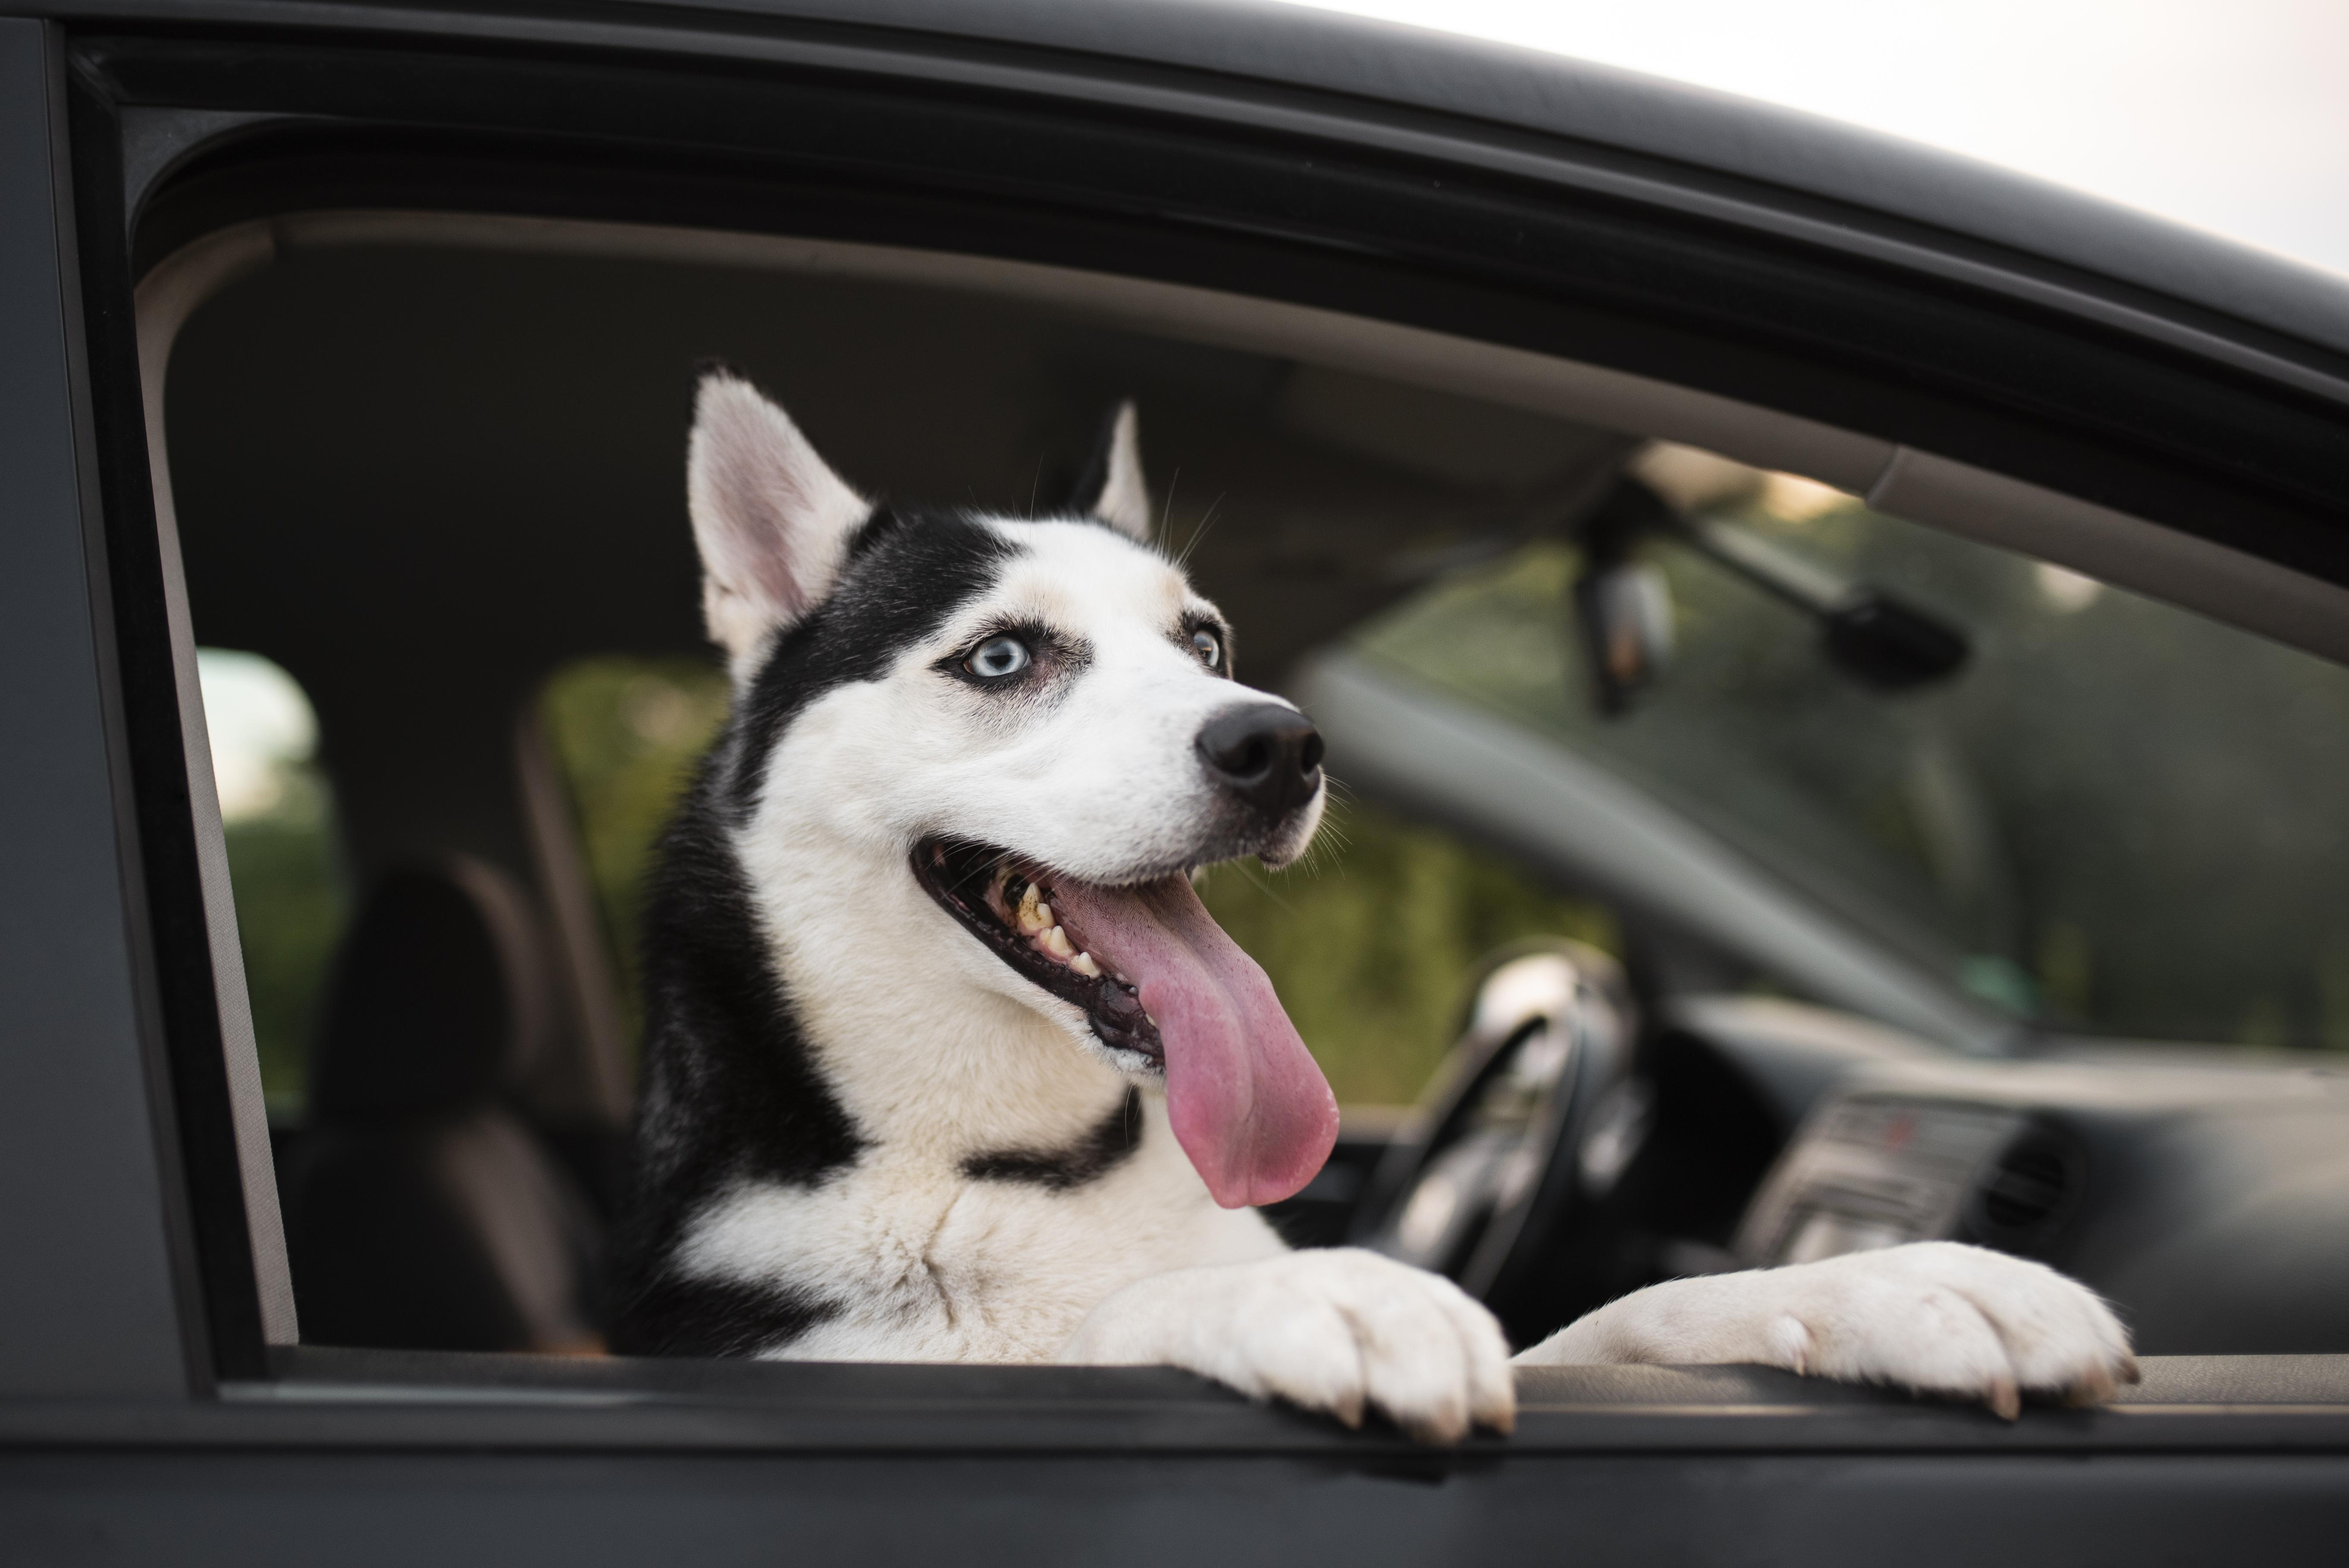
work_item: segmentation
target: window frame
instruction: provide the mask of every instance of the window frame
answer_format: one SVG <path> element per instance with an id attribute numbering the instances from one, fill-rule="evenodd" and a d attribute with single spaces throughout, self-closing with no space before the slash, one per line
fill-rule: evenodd
<path id="1" fill-rule="evenodd" d="M 677 1450 L 1381 1455 L 1444 1473 L 1506 1454 L 2349 1451 L 2349 1401 L 2236 1415 L 2207 1402 L 2033 1416 L 2016 1428 L 1749 1370 L 1574 1369 L 1533 1379 L 1520 1434 L 1443 1456 L 1244 1402 L 1171 1373 L 1092 1369 L 531 1364 L 498 1357 L 342 1352 L 281 1344 L 242 1098 L 218 900 L 186 694 L 194 672 L 166 518 L 157 515 L 132 286 L 154 261 L 235 222 L 321 208 L 449 207 L 752 231 L 776 205 L 823 237 L 1092 269 L 1479 339 L 1741 400 L 1848 431 L 1909 487 L 1909 515 L 1997 495 L 2109 553 L 2159 537 L 2179 560 L 2233 562 L 2239 607 L 2298 592 L 2308 636 L 2349 639 L 2336 597 L 2349 578 L 2349 478 L 2313 471 L 2307 431 L 2320 401 L 2304 388 L 2199 367 L 2176 348 L 1984 287 L 1970 292 L 1691 209 L 1721 180 L 1651 166 L 1638 177 L 1687 199 L 1626 198 L 1620 161 L 1459 123 L 1402 123 L 1394 111 L 1060 57 L 953 56 L 865 36 L 849 67 L 823 63 L 838 38 L 619 36 L 584 25 L 561 41 L 514 36 L 460 46 L 246 29 L 44 33 L 51 81 L 68 99 L 82 336 L 86 518 L 102 562 L 115 791 L 129 814 L 130 921 L 155 976 L 141 1033 L 154 1057 L 163 1201 L 179 1209 L 181 1326 L 198 1400 L 160 1429 L 130 1407 L 67 1423 L 91 1441 Z M 2033 369 L 2130 389 L 2176 421 L 2201 405 L 2230 429 L 2270 414 L 2264 484 L 2095 429 L 2047 429 L 2028 414 L 2040 387 L 1903 386 L 1862 348 L 1886 303 L 1906 298 L 1945 336 L 1971 327 L 2037 346 Z M 1219 166 L 1237 172 L 1171 213 L 1098 188 L 1011 192 L 978 182 L 974 123 L 1031 161 L 1080 130 L 1164 147 L 1151 178 L 1179 185 Z M 926 121 L 878 195 L 868 169 L 843 182 L 828 125 L 739 122 L 728 145 L 721 113 L 770 94 L 821 93 Z M 1766 341 L 1619 275 L 1644 254 L 1669 253 L 1729 294 L 1853 306 Z M 1563 277 L 1484 252 L 1499 211 L 1550 215 L 1591 252 L 1581 275 Z M 1265 210 L 1325 189 L 1347 198 L 1274 224 Z M 1479 220 L 1446 239 L 1448 212 Z M 794 184 L 821 201 L 775 203 Z"/>

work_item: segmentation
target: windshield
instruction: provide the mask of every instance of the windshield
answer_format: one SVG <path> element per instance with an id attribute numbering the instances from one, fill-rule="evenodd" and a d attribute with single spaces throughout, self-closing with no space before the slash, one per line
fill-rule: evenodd
<path id="1" fill-rule="evenodd" d="M 1899 691 L 1868 683 L 1826 657 L 1816 618 L 1671 530 L 1642 538 L 1634 557 L 1661 580 L 1671 628 L 1670 662 L 1619 713 L 1602 713 L 1570 607 L 1584 557 L 1566 544 L 1540 543 L 1433 586 L 1358 631 L 1356 652 L 1563 743 L 1668 803 L 1845 919 L 2010 1013 L 2061 1029 L 2135 1038 L 2349 1048 L 2349 670 L 2029 558 L 1877 514 L 1837 492 L 1669 450 L 1651 453 L 1644 469 L 1695 514 L 1819 575 L 1884 590 L 1961 634 L 1966 656 L 1953 674 Z"/>

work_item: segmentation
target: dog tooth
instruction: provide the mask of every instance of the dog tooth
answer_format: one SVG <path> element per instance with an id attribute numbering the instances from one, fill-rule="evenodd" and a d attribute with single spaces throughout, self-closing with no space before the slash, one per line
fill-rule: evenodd
<path id="1" fill-rule="evenodd" d="M 1053 956 L 1065 961 L 1071 959 L 1076 950 L 1061 927 L 1055 924 L 1040 938 L 1040 945 Z"/>
<path id="2" fill-rule="evenodd" d="M 1102 972 L 1099 965 L 1089 952 L 1079 951 L 1070 962 L 1070 967 L 1077 972 L 1090 978 L 1099 978 Z"/>

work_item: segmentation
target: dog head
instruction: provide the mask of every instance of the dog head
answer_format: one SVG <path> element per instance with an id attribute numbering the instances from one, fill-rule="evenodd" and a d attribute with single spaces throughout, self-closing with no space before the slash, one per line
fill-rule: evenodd
<path id="1" fill-rule="evenodd" d="M 688 502 L 704 571 L 704 614 L 735 682 L 735 712 L 713 774 L 730 799 L 737 850 L 775 929 L 794 1001 L 821 1013 L 862 942 L 864 982 L 884 964 L 904 983 L 949 990 L 953 980 L 1019 1003 L 1092 1063 L 1166 1088 L 1170 1125 L 1219 1202 L 1272 1201 L 1309 1179 L 1335 1138 L 1335 1102 L 1261 972 L 1210 920 L 1188 881 L 1198 867 L 1249 854 L 1278 866 L 1300 855 L 1319 823 L 1326 793 L 1319 737 L 1294 706 L 1234 680 L 1230 627 L 1153 545 L 1132 405 L 1115 411 L 1070 514 L 1031 520 L 869 504 L 832 471 L 782 411 L 740 377 L 720 370 L 702 381 L 688 455 Z"/>

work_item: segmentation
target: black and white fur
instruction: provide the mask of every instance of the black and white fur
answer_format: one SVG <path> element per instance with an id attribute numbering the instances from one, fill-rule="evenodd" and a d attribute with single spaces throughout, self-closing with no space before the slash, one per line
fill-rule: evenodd
<path id="1" fill-rule="evenodd" d="M 705 570 L 704 612 L 734 680 L 734 710 L 664 841 L 646 934 L 648 1042 L 638 1125 L 641 1172 L 614 1347 L 622 1352 L 854 1360 L 1168 1364 L 1357 1422 L 1370 1407 L 1433 1441 L 1512 1422 L 1508 1350 L 1493 1318 L 1447 1281 L 1358 1250 L 1289 1251 L 1255 1210 L 1219 1208 L 1172 1135 L 1152 1062 L 1107 1045 L 1081 1008 L 1014 971 L 916 882 L 913 846 L 940 836 L 1002 846 L 1072 877 L 1112 886 L 1252 852 L 1277 865 L 1299 854 L 1319 821 L 1320 792 L 1275 822 L 1239 826 L 1194 755 L 1200 728 L 1238 703 L 1277 701 L 1228 678 L 1229 628 L 1154 547 L 1131 406 L 1118 411 L 1079 511 L 1042 521 L 870 504 L 828 468 L 785 415 L 734 373 L 702 381 L 688 457 L 690 513 Z M 2012 1414 L 2022 1388 L 2098 1398 L 2131 1371 L 2125 1332 L 2093 1294 L 2035 1264 L 1971 1248 L 1929 1242 L 1797 1267 L 1674 1282 L 1617 1301 L 1519 1355 L 1519 1362 L 1752 1362 L 1983 1398 Z M 974 648 L 1009 628 L 1034 647 L 1035 678 L 1009 695 L 968 675 Z"/>

